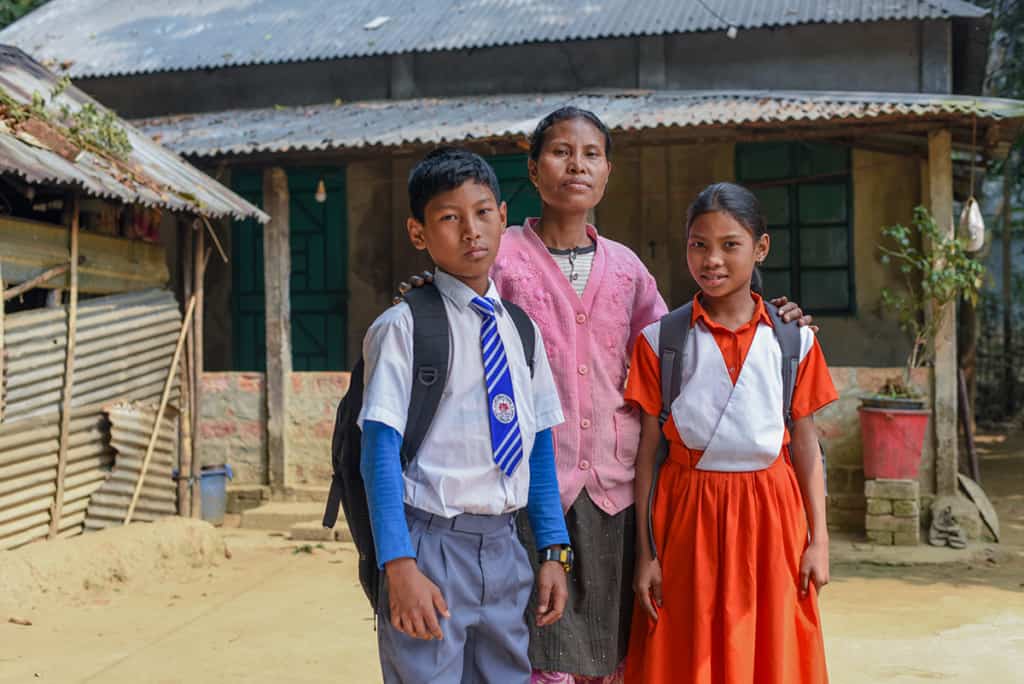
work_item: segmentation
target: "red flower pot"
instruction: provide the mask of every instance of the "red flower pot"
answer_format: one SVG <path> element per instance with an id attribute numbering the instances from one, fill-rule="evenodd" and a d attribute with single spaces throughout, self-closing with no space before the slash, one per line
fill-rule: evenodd
<path id="1" fill-rule="evenodd" d="M 917 479 L 930 411 L 917 408 L 878 408 L 862 405 L 859 409 L 863 445 L 862 450 L 865 479 Z"/>

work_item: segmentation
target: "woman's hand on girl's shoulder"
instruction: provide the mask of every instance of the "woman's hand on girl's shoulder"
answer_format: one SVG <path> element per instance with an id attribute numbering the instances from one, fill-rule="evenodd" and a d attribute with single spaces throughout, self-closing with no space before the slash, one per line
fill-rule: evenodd
<path id="1" fill-rule="evenodd" d="M 658 609 L 663 605 L 662 586 L 662 577 L 660 562 L 656 559 L 651 560 L 638 555 L 634 577 L 634 590 L 646 612 L 654 621 L 658 621 Z"/>
<path id="2" fill-rule="evenodd" d="M 828 541 L 812 542 L 805 550 L 801 560 L 799 585 L 801 598 L 806 597 L 809 592 L 809 586 L 812 581 L 817 591 L 829 583 L 830 579 Z"/>
<path id="3" fill-rule="evenodd" d="M 816 325 L 813 325 L 813 316 L 804 313 L 800 307 L 796 302 L 790 302 L 787 297 L 783 296 L 770 300 L 770 302 L 779 308 L 780 315 L 785 322 L 796 321 L 800 327 L 809 326 L 816 334 L 820 328 Z"/>

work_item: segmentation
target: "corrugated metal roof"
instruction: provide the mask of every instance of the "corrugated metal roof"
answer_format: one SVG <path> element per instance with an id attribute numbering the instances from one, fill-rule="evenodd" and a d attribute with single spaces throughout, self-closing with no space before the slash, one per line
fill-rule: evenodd
<path id="1" fill-rule="evenodd" d="M 334 0 L 178 0 L 174 3 L 137 0 L 54 0 L 0 32 L 0 42 L 15 44 L 45 61 L 70 62 L 70 74 L 84 77 L 483 47 L 543 41 L 559 41 L 717 30 L 802 24 L 983 17 L 986 11 L 961 0 L 664 0 L 434 0 L 347 0 L 343 5 Z"/>
<path id="2" fill-rule="evenodd" d="M 234 155 L 295 150 L 318 150 L 458 142 L 477 139 L 528 135 L 543 116 L 563 105 L 571 104 L 594 111 L 614 130 L 638 130 L 662 127 L 730 126 L 787 123 L 794 127 L 836 121 L 863 121 L 901 119 L 953 119 L 971 116 L 993 120 L 1024 117 L 1024 101 L 961 96 L 884 93 L 750 91 L 738 92 L 700 91 L 618 91 L 592 94 L 519 95 L 366 102 L 335 105 L 231 111 L 170 117 L 138 122 L 138 127 L 180 154 L 193 156 Z"/>
<path id="3" fill-rule="evenodd" d="M 59 183 L 80 186 L 87 194 L 132 203 L 202 214 L 213 217 L 230 216 L 241 219 L 255 217 L 262 222 L 269 219 L 264 213 L 208 176 L 196 169 L 126 123 L 121 121 L 133 148 L 124 162 L 117 163 L 94 153 L 82 151 L 72 160 L 53 150 L 43 141 L 28 142 L 24 133 L 14 129 L 7 120 L 0 119 L 0 173 L 14 174 L 34 183 Z M 58 78 L 16 48 L 0 45 L 0 86 L 7 95 L 23 104 L 32 103 L 34 93 L 49 99 Z M 88 102 L 105 112 L 104 107 L 72 85 L 46 107 L 58 119 L 57 109 L 63 104 L 75 112 Z"/>

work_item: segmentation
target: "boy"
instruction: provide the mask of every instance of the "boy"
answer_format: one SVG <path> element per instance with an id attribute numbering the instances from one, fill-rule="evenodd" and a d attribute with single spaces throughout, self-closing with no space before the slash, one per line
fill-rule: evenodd
<path id="1" fill-rule="evenodd" d="M 532 376 L 516 326 L 489 277 L 507 219 L 494 171 L 480 156 L 448 147 L 431 153 L 410 173 L 408 234 L 415 248 L 428 251 L 437 268 L 433 283 L 441 293 L 450 328 L 450 371 L 437 412 L 421 447 L 402 474 L 400 452 L 412 388 L 413 320 L 407 303 L 390 308 L 373 323 L 364 340 L 365 392 L 359 423 L 363 431 L 362 465 L 378 562 L 386 577 L 379 607 L 379 651 L 385 683 L 529 682 L 528 635 L 525 614 L 533 580 L 530 562 L 515 532 L 514 514 L 526 507 L 543 558 L 537 578 L 540 601 L 537 624 L 551 624 L 560 618 L 566 599 L 567 535 L 556 482 L 551 428 L 564 420 L 540 333 L 536 329 Z"/>

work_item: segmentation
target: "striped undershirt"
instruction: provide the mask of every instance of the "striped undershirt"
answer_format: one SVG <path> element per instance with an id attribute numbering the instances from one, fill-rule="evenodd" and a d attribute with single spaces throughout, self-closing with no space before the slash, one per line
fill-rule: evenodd
<path id="1" fill-rule="evenodd" d="M 585 288 L 591 272 L 596 245 L 592 244 L 588 246 L 569 249 L 562 249 L 548 248 L 549 252 L 580 298 Z"/>

